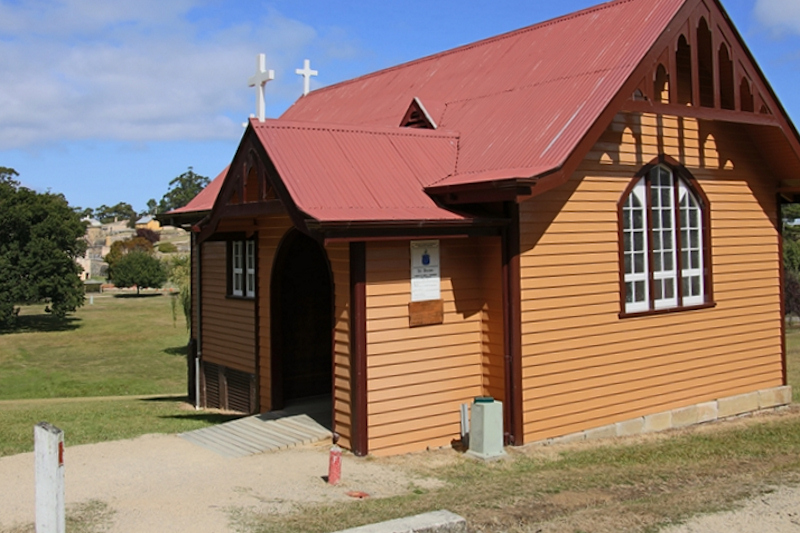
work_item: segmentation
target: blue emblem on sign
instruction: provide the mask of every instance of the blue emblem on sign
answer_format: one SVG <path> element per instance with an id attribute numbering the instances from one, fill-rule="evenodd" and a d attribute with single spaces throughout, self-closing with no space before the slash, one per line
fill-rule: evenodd
<path id="1" fill-rule="evenodd" d="M 427 251 L 426 249 L 421 258 L 422 264 L 426 266 L 430 264 L 430 256 Z"/>

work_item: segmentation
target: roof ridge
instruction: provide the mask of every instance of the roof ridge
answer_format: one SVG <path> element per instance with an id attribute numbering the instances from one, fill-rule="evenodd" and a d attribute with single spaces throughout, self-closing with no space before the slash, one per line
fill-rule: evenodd
<path id="1" fill-rule="evenodd" d="M 459 46 L 406 62 L 395 65 L 346 80 L 315 90 L 310 95 L 319 94 L 357 82 L 411 66 L 472 49 L 510 38 L 546 27 L 608 9 L 624 4 L 646 0 L 611 0 L 579 11 L 563 15 L 530 25 Z"/>
<path id="2" fill-rule="evenodd" d="M 307 121 L 292 121 L 280 119 L 273 119 L 261 123 L 251 119 L 255 129 L 263 128 L 280 129 L 321 130 L 343 132 L 373 134 L 383 134 L 397 136 L 408 136 L 438 138 L 460 138 L 460 133 L 452 130 L 440 129 L 435 130 L 415 128 L 350 124 L 335 124 Z"/>

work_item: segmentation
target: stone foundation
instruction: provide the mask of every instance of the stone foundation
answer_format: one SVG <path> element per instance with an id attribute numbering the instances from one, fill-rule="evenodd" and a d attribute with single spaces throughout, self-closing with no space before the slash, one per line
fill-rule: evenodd
<path id="1" fill-rule="evenodd" d="M 685 427 L 701 423 L 714 421 L 776 408 L 790 404 L 792 400 L 792 386 L 782 386 L 719 399 L 644 416 L 533 443 L 543 445 L 571 443 L 586 440 L 592 440 L 635 435 Z"/>

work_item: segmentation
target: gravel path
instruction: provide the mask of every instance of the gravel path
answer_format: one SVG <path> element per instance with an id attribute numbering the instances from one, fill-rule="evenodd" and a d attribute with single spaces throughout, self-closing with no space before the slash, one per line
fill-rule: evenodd
<path id="1" fill-rule="evenodd" d="M 800 487 L 779 487 L 773 492 L 767 493 L 749 500 L 739 509 L 733 511 L 699 516 L 682 525 L 674 526 L 661 530 L 662 533 L 800 533 Z"/>
<path id="2" fill-rule="evenodd" d="M 148 531 L 207 533 L 229 531 L 229 512 L 238 509 L 250 509 L 263 512 L 288 512 L 298 503 L 352 500 L 346 493 L 357 489 L 378 498 L 408 491 L 411 483 L 421 486 L 431 486 L 432 481 L 414 479 L 386 462 L 344 456 L 342 471 L 342 483 L 336 487 L 328 486 L 322 478 L 328 473 L 328 446 L 311 446 L 235 459 L 224 458 L 173 435 L 148 435 L 134 439 L 68 447 L 65 454 L 67 506 L 97 500 L 106 503 L 113 512 L 110 532 L 115 533 L 137 533 Z M 34 461 L 33 452 L 0 458 L 0 530 L 34 522 Z"/>

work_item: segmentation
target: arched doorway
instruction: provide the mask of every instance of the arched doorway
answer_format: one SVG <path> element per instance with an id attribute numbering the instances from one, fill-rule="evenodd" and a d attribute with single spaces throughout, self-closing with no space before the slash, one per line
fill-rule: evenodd
<path id="1" fill-rule="evenodd" d="M 316 241 L 296 230 L 291 230 L 284 238 L 279 247 L 273 268 L 271 284 L 271 325 L 272 409 L 282 409 L 287 404 L 298 400 L 332 394 L 332 351 L 333 289 L 331 272 L 325 251 Z"/>

